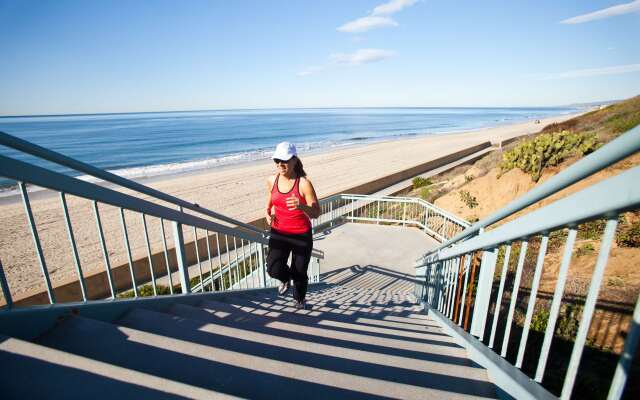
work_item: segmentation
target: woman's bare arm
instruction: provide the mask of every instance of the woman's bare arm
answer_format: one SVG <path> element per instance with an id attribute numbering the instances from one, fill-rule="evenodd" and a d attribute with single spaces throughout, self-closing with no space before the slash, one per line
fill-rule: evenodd
<path id="1" fill-rule="evenodd" d="M 311 218 L 317 218 L 320 214 L 320 208 L 315 190 L 311 182 L 306 178 L 301 178 L 299 184 L 299 190 L 306 203 L 306 204 L 300 203 L 297 198 L 293 197 L 287 199 L 287 204 L 291 210 L 296 208 L 301 210 Z"/>
<path id="2" fill-rule="evenodd" d="M 273 206 L 271 197 L 272 189 L 275 180 L 276 179 L 272 176 L 267 179 L 267 193 L 265 213 L 265 218 L 268 226 L 271 226 L 272 222 L 272 210 Z"/>

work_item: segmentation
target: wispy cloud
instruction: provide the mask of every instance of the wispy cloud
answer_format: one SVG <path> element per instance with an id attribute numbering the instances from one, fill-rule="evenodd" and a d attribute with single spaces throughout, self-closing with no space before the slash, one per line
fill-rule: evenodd
<path id="1" fill-rule="evenodd" d="M 332 54 L 330 57 L 331 62 L 335 64 L 353 66 L 371 63 L 381 61 L 392 57 L 395 53 L 392 51 L 380 49 L 360 49 L 352 53 L 344 53 Z"/>
<path id="2" fill-rule="evenodd" d="M 371 15 L 387 15 L 395 13 L 399 11 L 416 3 L 418 0 L 392 0 L 388 2 L 375 7 Z"/>
<path id="3" fill-rule="evenodd" d="M 360 49 L 352 53 L 338 53 L 330 55 L 327 63 L 323 65 L 309 67 L 297 73 L 298 76 L 306 76 L 314 74 L 333 67 L 356 66 L 382 61 L 394 56 L 395 52 L 389 50 L 379 49 Z"/>
<path id="4" fill-rule="evenodd" d="M 613 66 L 609 67 L 585 69 L 575 70 L 538 76 L 539 80 L 551 80 L 568 79 L 589 77 L 607 75 L 614 75 L 637 72 L 640 72 L 640 64 L 631 64 L 629 65 Z"/>
<path id="5" fill-rule="evenodd" d="M 590 13 L 577 16 L 560 21 L 563 24 L 578 24 L 611 17 L 640 11 L 640 0 L 635 0 L 631 2 L 610 7 Z"/>
<path id="6" fill-rule="evenodd" d="M 366 16 L 349 22 L 337 28 L 338 31 L 350 33 L 358 33 L 367 31 L 373 29 L 392 26 L 396 26 L 399 24 L 392 19 L 387 17 L 373 16 Z"/>
<path id="7" fill-rule="evenodd" d="M 419 0 L 392 0 L 390 1 L 376 6 L 372 12 L 368 15 L 348 22 L 336 29 L 339 31 L 349 33 L 358 33 L 367 31 L 373 29 L 397 26 L 398 24 L 395 20 L 389 17 L 389 15 L 393 14 L 416 3 Z"/>
<path id="8" fill-rule="evenodd" d="M 323 70 L 326 66 L 311 66 L 313 67 L 309 67 L 297 73 L 298 76 L 306 76 L 314 74 Z"/>

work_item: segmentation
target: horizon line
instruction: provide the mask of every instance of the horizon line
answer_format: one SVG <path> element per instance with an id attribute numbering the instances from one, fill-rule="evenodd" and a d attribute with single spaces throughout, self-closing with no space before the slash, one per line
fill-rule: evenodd
<path id="1" fill-rule="evenodd" d="M 136 114 L 155 114 L 178 113 L 197 113 L 215 111 L 258 111 L 281 110 L 313 110 L 346 109 L 443 109 L 447 108 L 470 109 L 480 109 L 503 108 L 519 109 L 528 108 L 553 108 L 572 107 L 587 106 L 599 104 L 603 105 L 615 103 L 621 101 L 621 99 L 613 99 L 615 100 L 598 101 L 579 103 L 573 103 L 557 105 L 535 106 L 352 106 L 330 107 L 326 106 L 318 107 L 275 107 L 253 108 L 241 108 L 197 109 L 193 110 L 133 111 L 109 112 L 55 114 L 33 114 L 11 115 L 0 115 L 0 119 L 7 118 L 51 117 L 97 116 L 121 115 Z"/>

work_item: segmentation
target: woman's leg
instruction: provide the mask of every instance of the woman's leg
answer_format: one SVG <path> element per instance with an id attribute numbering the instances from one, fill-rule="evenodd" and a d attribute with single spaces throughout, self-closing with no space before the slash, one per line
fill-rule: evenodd
<path id="1" fill-rule="evenodd" d="M 291 252 L 291 247 L 287 242 L 270 237 L 269 242 L 269 246 L 267 260 L 267 271 L 269 276 L 282 282 L 288 282 L 291 278 L 291 274 L 289 266 L 287 264 L 288 259 Z"/>
<path id="2" fill-rule="evenodd" d="M 313 246 L 312 236 L 311 231 L 306 234 L 300 235 L 296 237 L 305 242 L 303 245 L 293 245 L 293 251 L 291 272 L 294 283 L 294 289 L 293 296 L 296 301 L 300 302 L 304 301 L 306 295 L 308 280 L 307 270 L 310 259 Z"/>

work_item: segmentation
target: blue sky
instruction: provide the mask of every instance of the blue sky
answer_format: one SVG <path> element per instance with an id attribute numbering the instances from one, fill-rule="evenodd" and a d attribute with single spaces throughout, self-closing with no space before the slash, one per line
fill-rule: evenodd
<path id="1" fill-rule="evenodd" d="M 0 115 L 160 111 L 235 108 L 389 106 L 543 106 L 626 98 L 640 93 L 640 1 L 621 0 L 559 1 L 495 1 L 375 0 L 269 1 L 265 0 L 171 1 L 19 1 L 0 1 Z"/>

